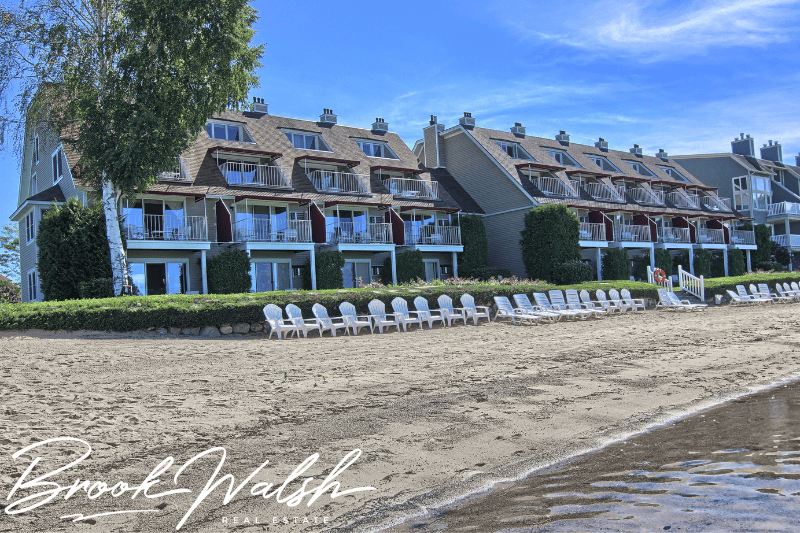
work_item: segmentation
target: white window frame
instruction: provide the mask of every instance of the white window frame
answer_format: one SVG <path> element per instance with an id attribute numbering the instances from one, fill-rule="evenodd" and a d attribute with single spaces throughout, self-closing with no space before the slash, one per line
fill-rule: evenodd
<path id="1" fill-rule="evenodd" d="M 367 282 L 371 284 L 373 275 L 372 272 L 372 259 L 357 258 L 353 259 L 349 258 L 345 258 L 345 263 L 351 262 L 349 263 L 359 264 L 359 263 L 363 264 L 365 263 L 369 265 L 370 278 Z M 342 274 L 345 267 L 343 265 L 342 270 Z M 354 267 L 354 274 L 356 273 L 356 269 Z"/>
<path id="2" fill-rule="evenodd" d="M 247 130 L 244 124 L 220 120 L 215 120 L 208 120 L 204 126 L 204 129 L 209 138 L 213 140 L 220 140 L 230 142 L 240 142 L 252 144 L 256 144 Z M 207 126 L 212 124 L 212 133 L 214 125 L 222 125 L 226 126 L 226 139 L 219 139 L 208 133 Z M 227 127 L 239 128 L 239 140 L 231 140 L 227 139 Z"/>
<path id="3" fill-rule="evenodd" d="M 290 273 L 289 278 L 289 288 L 284 290 L 294 290 L 294 272 L 291 258 L 250 258 L 251 266 L 260 263 L 272 263 L 272 272 L 273 288 L 277 279 L 277 264 L 288 264 Z M 252 266 L 251 285 L 250 293 L 256 293 L 256 282 L 255 267 Z M 274 289 L 268 292 L 276 292 L 276 289 Z"/>
<path id="4" fill-rule="evenodd" d="M 38 274 L 35 268 L 27 271 L 26 275 L 28 294 L 28 300 L 32 302 L 40 301 L 40 294 L 39 287 Z M 33 277 L 33 287 L 31 281 Z M 33 292 L 30 290 L 33 288 Z"/>
<path id="5" fill-rule="evenodd" d="M 191 291 L 191 267 L 190 265 L 191 261 L 187 258 L 171 258 L 167 257 L 157 258 L 132 258 L 128 257 L 128 262 L 130 265 L 135 264 L 151 264 L 149 263 L 157 264 L 161 263 L 165 264 L 172 263 L 181 263 L 185 265 L 186 273 L 186 291 L 187 293 Z M 145 294 L 147 294 L 147 281 L 146 266 L 145 269 Z"/>
<path id="6" fill-rule="evenodd" d="M 29 197 L 34 195 L 37 194 L 38 190 L 37 173 L 33 172 L 30 179 L 29 186 Z"/>
<path id="7" fill-rule="evenodd" d="M 328 144 L 326 143 L 321 134 L 314 132 L 290 129 L 281 129 L 290 144 L 294 149 L 322 152 L 332 152 Z M 288 139 L 288 134 L 295 135 L 311 136 L 316 138 L 318 146 L 324 147 L 324 149 L 298 148 L 295 147 L 293 139 Z"/>
<path id="8" fill-rule="evenodd" d="M 673 167 L 665 166 L 659 166 L 659 168 L 672 178 L 685 183 L 692 183 L 689 179 L 678 171 L 678 170 Z"/>
<path id="9" fill-rule="evenodd" d="M 51 162 L 53 162 L 53 167 L 52 171 L 53 175 L 53 186 L 62 180 L 64 174 L 63 167 L 63 150 L 61 144 L 51 155 Z"/>
<path id="10" fill-rule="evenodd" d="M 597 166 L 602 170 L 610 172 L 616 172 L 621 173 L 622 171 L 611 162 L 606 157 L 595 154 L 584 154 Z M 597 163 L 597 160 L 601 160 L 607 165 L 611 167 L 611 169 L 605 168 Z"/>
<path id="11" fill-rule="evenodd" d="M 436 273 L 436 278 L 437 280 L 441 279 L 441 272 L 440 270 L 441 266 L 441 262 L 438 258 L 434 258 L 430 259 L 423 258 L 423 265 L 430 263 L 435 264 L 434 272 Z M 430 281 L 429 279 L 425 281 Z"/>
<path id="12" fill-rule="evenodd" d="M 37 220 L 35 207 L 24 218 L 25 222 L 26 240 L 26 244 L 30 245 L 35 242 L 36 236 L 36 229 L 37 231 L 36 222 Z"/>
<path id="13" fill-rule="evenodd" d="M 362 151 L 367 157 L 382 159 L 392 159 L 396 160 L 400 158 L 392 151 L 387 142 L 383 141 L 368 139 L 354 138 L 354 140 Z M 363 144 L 369 144 L 378 145 L 382 146 L 383 150 L 389 153 L 390 157 L 379 156 L 369 155 L 364 152 Z"/>
<path id="14" fill-rule="evenodd" d="M 632 169 L 640 175 L 645 177 L 656 178 L 655 174 L 647 167 L 643 164 L 636 161 L 624 160 Z M 648 174 L 642 173 L 640 169 L 644 169 Z"/>
<path id="15" fill-rule="evenodd" d="M 493 139 L 498 146 L 511 158 L 536 162 L 536 160 L 520 145 L 522 144 L 516 142 L 497 139 Z M 509 153 L 509 148 L 513 148 L 514 154 Z M 521 154 L 525 157 L 520 157 Z"/>
<path id="16" fill-rule="evenodd" d="M 566 151 L 547 147 L 545 147 L 546 152 L 561 165 L 582 168 L 580 164 L 569 154 Z M 567 163 L 563 162 L 564 159 L 571 162 Z M 561 160 L 555 156 L 560 155 Z"/>

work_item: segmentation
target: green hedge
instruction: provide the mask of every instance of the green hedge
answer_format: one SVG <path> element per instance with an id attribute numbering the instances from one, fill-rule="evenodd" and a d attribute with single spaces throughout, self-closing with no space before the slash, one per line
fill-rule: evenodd
<path id="1" fill-rule="evenodd" d="M 602 275 L 604 280 L 629 280 L 631 272 L 631 264 L 627 249 L 622 248 L 609 249 L 603 256 L 602 261 Z"/>
<path id="2" fill-rule="evenodd" d="M 425 281 L 425 269 L 422 252 L 418 250 L 408 250 L 396 255 L 396 265 L 397 283 L 402 284 L 420 279 Z M 392 284 L 391 257 L 386 257 L 383 263 L 381 279 L 384 285 L 388 285 Z"/>
<path id="3" fill-rule="evenodd" d="M 580 222 L 576 215 L 563 204 L 549 204 L 539 206 L 533 209 L 526 214 L 520 242 L 523 263 L 529 278 L 553 281 L 556 270 L 564 263 L 581 260 L 581 249 L 579 243 L 579 236 Z"/>
<path id="4" fill-rule="evenodd" d="M 747 276 L 708 278 L 704 279 L 705 293 L 707 299 L 712 297 L 716 294 L 721 294 L 727 296 L 726 290 L 731 290 L 736 293 L 736 285 L 745 285 L 749 290 L 749 284 L 767 283 L 772 292 L 776 283 L 783 283 L 800 282 L 800 273 L 781 272 L 766 274 L 758 274 Z"/>
<path id="5" fill-rule="evenodd" d="M 746 273 L 747 269 L 743 250 L 734 249 L 728 252 L 729 257 L 728 260 L 728 272 L 729 276 L 740 276 Z"/>
<path id="6" fill-rule="evenodd" d="M 673 273 L 673 259 L 671 254 L 669 250 L 663 249 L 657 249 L 655 252 L 655 262 L 656 268 L 661 268 L 665 272 L 667 276 L 671 276 Z"/>
<path id="7" fill-rule="evenodd" d="M 232 294 L 250 291 L 252 284 L 250 259 L 244 251 L 231 249 L 223 251 L 209 260 L 207 266 L 209 291 L 220 294 Z"/>
<path id="8" fill-rule="evenodd" d="M 477 215 L 466 215 L 460 217 L 460 230 L 463 252 L 458 253 L 458 263 L 460 274 L 464 277 L 477 277 L 472 274 L 476 271 L 488 268 L 488 240 L 484 223 L 483 218 Z"/>
<path id="9" fill-rule="evenodd" d="M 416 296 L 426 297 L 431 307 L 438 307 L 437 299 L 440 294 L 448 294 L 457 304 L 462 293 L 473 294 L 478 305 L 492 305 L 492 296 L 512 296 L 519 293 L 545 292 L 553 288 L 587 290 L 593 294 L 597 289 L 628 288 L 635 298 L 657 298 L 656 286 L 644 283 L 616 281 L 612 282 L 589 282 L 577 285 L 558 287 L 541 283 L 504 284 L 446 285 L 422 288 L 408 287 L 380 289 L 369 288 L 317 291 L 284 291 L 222 295 L 187 295 L 131 296 L 104 299 L 10 304 L 0 306 L 0 330 L 42 329 L 54 330 L 134 331 L 157 327 L 197 327 L 244 322 L 263 322 L 263 307 L 270 302 L 283 307 L 289 303 L 297 304 L 308 318 L 313 316 L 311 309 L 315 302 L 327 307 L 331 315 L 339 316 L 338 305 L 344 301 L 352 302 L 360 313 L 368 313 L 367 303 L 373 299 L 379 299 L 389 306 L 392 299 L 399 296 L 407 299 L 411 307 Z"/>

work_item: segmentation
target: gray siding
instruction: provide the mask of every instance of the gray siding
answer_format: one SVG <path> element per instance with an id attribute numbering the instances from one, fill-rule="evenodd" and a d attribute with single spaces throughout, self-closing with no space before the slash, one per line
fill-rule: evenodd
<path id="1" fill-rule="evenodd" d="M 686 169 L 705 184 L 719 189 L 718 194 L 723 197 L 733 198 L 732 178 L 747 175 L 749 172 L 730 157 L 722 155 L 718 157 L 676 158 L 680 165 Z"/>
<path id="2" fill-rule="evenodd" d="M 424 153 L 425 157 L 424 161 L 424 165 L 429 168 L 438 168 L 439 164 L 437 160 L 437 154 L 436 147 L 437 137 L 436 126 L 432 125 L 423 130 L 425 147 Z"/>
<path id="3" fill-rule="evenodd" d="M 496 268 L 508 268 L 512 274 L 522 278 L 527 277 L 521 254 L 521 248 L 519 242 L 521 238 L 520 233 L 524 227 L 524 218 L 528 211 L 526 208 L 517 211 L 485 217 L 484 222 L 487 233 L 489 248 L 489 266 Z"/>

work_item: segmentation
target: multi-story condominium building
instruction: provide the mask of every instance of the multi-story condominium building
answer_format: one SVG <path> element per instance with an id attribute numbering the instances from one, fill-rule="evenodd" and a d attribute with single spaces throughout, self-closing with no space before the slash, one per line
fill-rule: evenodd
<path id="1" fill-rule="evenodd" d="M 489 243 L 492 266 L 509 268 L 515 275 L 525 276 L 519 242 L 526 212 L 540 204 L 557 203 L 567 205 L 580 219 L 580 241 L 584 260 L 593 262 L 601 279 L 603 251 L 614 247 L 628 248 L 633 256 L 648 254 L 653 265 L 655 249 L 663 248 L 673 252 L 688 251 L 691 265 L 694 249 L 705 249 L 724 255 L 727 273 L 727 251 L 731 249 L 755 250 L 754 232 L 738 229 L 739 215 L 733 211 L 729 198 L 719 196 L 715 184 L 706 184 L 662 150 L 654 156 L 646 156 L 637 144 L 627 152 L 612 150 L 602 138 L 593 146 L 574 144 L 563 130 L 553 140 L 529 136 L 519 122 L 507 132 L 477 127 L 472 116 L 466 112 L 455 127 L 446 128 L 432 116 L 423 138 L 415 144 L 414 151 L 420 161 L 430 169 L 446 168 L 483 210 Z"/>
<path id="2" fill-rule="evenodd" d="M 721 194 L 730 195 L 737 210 L 749 216 L 758 224 L 768 224 L 773 230 L 773 240 L 789 248 L 794 252 L 800 251 L 800 168 L 783 163 L 782 145 L 771 140 L 760 149 L 760 157 L 756 157 L 754 139 L 749 135 L 742 134 L 731 142 L 733 153 L 689 155 L 682 155 L 675 158 L 686 168 L 695 173 L 702 175 L 705 182 L 718 188 Z M 800 166 L 800 154 L 796 160 Z"/>
<path id="3" fill-rule="evenodd" d="M 470 212 L 480 211 L 446 171 L 423 169 L 408 146 L 380 118 L 368 129 L 338 126 L 336 114 L 326 108 L 317 122 L 269 115 L 265 104 L 257 101 L 252 112 L 224 112 L 210 120 L 191 147 L 179 157 L 174 169 L 161 175 L 157 184 L 122 201 L 121 210 L 131 277 L 141 294 L 207 293 L 206 261 L 222 249 L 240 249 L 250 256 L 253 292 L 301 288 L 303 265 L 310 259 L 312 287 L 316 289 L 314 253 L 327 250 L 341 251 L 346 261 L 343 271 L 345 288 L 376 279 L 388 256 L 394 277 L 396 252 L 422 250 L 428 279 L 457 275 L 457 252 L 463 251 L 458 222 L 462 202 Z M 92 191 L 72 176 L 78 154 L 66 153 L 56 135 L 42 132 L 26 140 L 20 183 L 19 206 L 11 218 L 21 224 L 22 291 L 25 301 L 42 299 L 37 282 L 35 234 L 43 210 L 72 196 L 91 202 Z"/>

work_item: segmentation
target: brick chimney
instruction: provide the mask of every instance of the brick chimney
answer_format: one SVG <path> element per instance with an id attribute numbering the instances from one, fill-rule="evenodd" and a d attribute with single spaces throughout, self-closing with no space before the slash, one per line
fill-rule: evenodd
<path id="1" fill-rule="evenodd" d="M 773 140 L 769 140 L 768 145 L 766 144 L 760 149 L 761 159 L 763 159 L 775 162 L 782 162 L 783 158 L 781 145 L 777 141 L 773 144 Z"/>
<path id="2" fill-rule="evenodd" d="M 754 140 L 749 134 L 745 137 L 745 133 L 740 133 L 740 138 L 736 139 L 731 143 L 732 147 L 732 153 L 740 155 L 751 156 L 755 156 Z"/>

